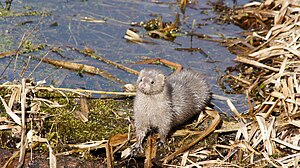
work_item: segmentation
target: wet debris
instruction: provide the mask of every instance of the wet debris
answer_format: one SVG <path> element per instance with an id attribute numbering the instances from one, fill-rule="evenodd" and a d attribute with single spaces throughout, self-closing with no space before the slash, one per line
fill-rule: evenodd
<path id="1" fill-rule="evenodd" d="M 164 39 L 170 41 L 174 41 L 174 40 L 179 34 L 179 25 L 180 23 L 179 14 L 177 14 L 175 20 L 172 22 L 164 22 L 162 17 L 160 16 L 157 17 L 146 22 L 135 23 L 131 23 L 132 27 L 133 26 L 143 27 L 146 31 L 145 35 L 146 34 L 149 37 L 157 39 Z M 137 42 L 141 42 L 151 43 L 150 41 L 146 40 L 144 40 L 142 36 L 136 33 L 140 32 L 139 31 L 135 29 L 127 29 L 126 34 L 124 38 L 130 41 Z"/>
<path id="2" fill-rule="evenodd" d="M 147 40 L 146 38 L 142 37 L 137 33 L 139 31 L 131 29 L 127 29 L 126 33 L 124 37 L 126 40 L 137 43 L 144 43 L 155 44 L 157 43 L 150 41 L 152 40 Z"/>
<path id="3" fill-rule="evenodd" d="M 98 20 L 100 19 L 96 19 L 89 17 L 82 17 L 80 20 L 80 21 L 85 22 L 98 23 L 104 23 L 107 21 L 104 19 L 100 20 L 102 19 Z"/>

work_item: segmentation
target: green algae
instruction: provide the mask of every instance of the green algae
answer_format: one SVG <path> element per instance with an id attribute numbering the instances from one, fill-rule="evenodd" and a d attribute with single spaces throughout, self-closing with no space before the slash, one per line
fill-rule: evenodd
<path id="1" fill-rule="evenodd" d="M 15 43 L 14 44 L 12 36 L 0 34 L 0 51 L 4 52 L 8 51 L 12 48 Z"/>
<path id="2" fill-rule="evenodd" d="M 1 18 L 10 17 L 16 17 L 31 16 L 48 16 L 52 14 L 50 12 L 40 11 L 29 11 L 21 12 L 17 12 L 10 10 L 8 10 L 0 8 L 0 16 Z"/>
<path id="3" fill-rule="evenodd" d="M 106 139 L 115 134 L 122 133 L 126 133 L 128 129 L 129 122 L 127 121 L 126 117 L 130 116 L 130 111 L 125 109 L 130 108 L 131 104 L 131 100 L 123 100 L 119 101 L 112 99 L 90 99 L 88 102 L 90 110 L 87 122 L 82 122 L 75 113 L 76 110 L 80 111 L 80 105 L 76 104 L 75 99 L 79 99 L 74 97 L 70 99 L 68 103 L 65 98 L 60 98 L 62 100 L 57 100 L 58 98 L 51 98 L 48 100 L 54 101 L 58 101 L 63 104 L 67 103 L 66 107 L 60 108 L 46 108 L 45 111 L 46 113 L 51 115 L 49 121 L 45 123 L 44 131 L 51 135 L 51 132 L 55 132 L 56 136 L 56 142 L 62 143 L 58 146 L 64 146 L 64 144 L 73 144 Z M 120 110 L 123 112 L 123 117 L 117 114 Z"/>
<path id="4" fill-rule="evenodd" d="M 39 98 L 38 100 L 32 99 L 29 104 L 33 104 L 40 103 L 39 109 L 35 114 L 26 115 L 28 121 L 26 124 L 27 132 L 31 129 L 37 131 L 37 135 L 44 138 L 47 138 L 55 152 L 58 153 L 67 151 L 71 149 L 67 144 L 76 144 L 85 142 L 96 141 L 107 139 L 113 135 L 121 133 L 127 133 L 129 124 L 130 124 L 128 119 L 131 115 L 132 103 L 132 99 L 128 98 L 116 100 L 111 98 L 102 99 L 100 98 L 87 98 L 89 109 L 88 121 L 84 122 L 76 115 L 76 111 L 80 111 L 80 104 L 77 103 L 80 96 L 74 93 L 66 93 L 62 94 L 58 92 L 40 91 L 35 92 L 35 98 Z M 1 138 L 0 142 L 1 148 L 7 148 L 15 146 L 21 139 L 18 137 L 13 137 L 11 129 L 6 131 L 0 130 L 0 134 Z M 0 93 L 3 98 L 6 95 L 6 101 L 7 103 L 10 96 L 10 89 L 2 89 Z M 41 144 L 35 148 L 35 150 L 44 151 L 48 150 L 46 144 Z M 54 102 L 53 104 L 65 105 L 61 107 L 49 107 L 49 101 Z M 5 111 L 3 105 L 0 105 L 0 111 Z M 10 119 L 10 117 L 4 113 L 1 113 L 1 116 L 4 116 Z M 47 100 L 48 103 L 41 101 L 41 99 Z M 11 141 L 13 139 L 15 140 L 8 144 L 7 141 Z"/>

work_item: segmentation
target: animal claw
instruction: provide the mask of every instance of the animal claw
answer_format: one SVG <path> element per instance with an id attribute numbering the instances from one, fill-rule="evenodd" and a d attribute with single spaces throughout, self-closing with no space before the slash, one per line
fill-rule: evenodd
<path id="1" fill-rule="evenodd" d="M 134 146 L 131 150 L 131 153 L 130 151 L 131 156 L 136 156 L 140 153 L 142 153 L 142 147 L 138 146 Z"/>

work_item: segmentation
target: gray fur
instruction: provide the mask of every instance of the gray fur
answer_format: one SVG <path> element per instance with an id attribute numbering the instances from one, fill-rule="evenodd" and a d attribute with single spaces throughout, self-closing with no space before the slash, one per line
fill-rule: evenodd
<path id="1" fill-rule="evenodd" d="M 137 91 L 134 103 L 134 116 L 136 131 L 137 141 L 134 148 L 135 152 L 140 152 L 143 140 L 146 134 L 150 129 L 157 128 L 160 135 L 160 141 L 165 142 L 167 135 L 174 126 L 180 125 L 190 119 L 196 114 L 200 113 L 211 99 L 211 93 L 210 88 L 203 75 L 197 72 L 188 69 L 172 75 L 166 78 L 161 71 L 154 69 L 143 69 L 140 73 L 137 82 Z"/>

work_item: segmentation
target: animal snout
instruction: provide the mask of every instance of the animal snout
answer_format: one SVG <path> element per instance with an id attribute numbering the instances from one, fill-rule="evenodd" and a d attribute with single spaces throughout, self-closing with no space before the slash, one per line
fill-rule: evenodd
<path id="1" fill-rule="evenodd" d="M 146 85 L 144 83 L 140 83 L 139 86 L 140 89 L 143 90 L 145 89 Z"/>

